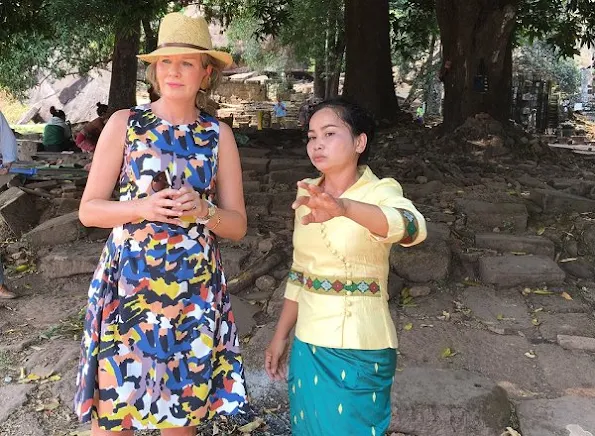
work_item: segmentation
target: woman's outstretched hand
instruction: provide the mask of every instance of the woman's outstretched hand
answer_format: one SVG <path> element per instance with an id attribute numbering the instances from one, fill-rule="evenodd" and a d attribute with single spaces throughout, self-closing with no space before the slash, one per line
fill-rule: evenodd
<path id="1" fill-rule="evenodd" d="M 308 191 L 309 196 L 301 196 L 296 199 L 292 205 L 293 210 L 305 205 L 312 211 L 301 219 L 302 224 L 306 225 L 312 223 L 321 223 L 337 217 L 346 215 L 347 204 L 346 200 L 334 197 L 329 194 L 324 192 L 320 187 L 303 182 L 298 182 L 298 187 Z"/>

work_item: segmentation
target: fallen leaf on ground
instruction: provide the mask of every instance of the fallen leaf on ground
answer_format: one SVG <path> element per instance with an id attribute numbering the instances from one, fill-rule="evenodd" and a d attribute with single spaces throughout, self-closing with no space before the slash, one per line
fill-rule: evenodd
<path id="1" fill-rule="evenodd" d="M 577 260 L 579 259 L 575 257 L 573 258 L 568 258 L 562 259 L 558 262 L 563 263 L 572 262 Z"/>
<path id="2" fill-rule="evenodd" d="M 574 300 L 573 299 L 567 292 L 563 292 L 561 295 L 563 298 L 570 301 L 570 300 Z"/>
<path id="3" fill-rule="evenodd" d="M 542 323 L 536 318 L 532 318 L 532 323 L 534 326 L 538 326 Z"/>
<path id="4" fill-rule="evenodd" d="M 451 315 L 450 314 L 448 311 L 442 311 L 442 316 L 438 316 L 438 319 L 446 321 L 449 321 Z"/>
<path id="5" fill-rule="evenodd" d="M 412 323 L 408 323 L 406 324 L 405 324 L 403 328 L 404 328 L 405 331 L 409 331 L 413 328 L 413 324 Z"/>
<path id="6" fill-rule="evenodd" d="M 246 433 L 250 433 L 260 427 L 264 422 L 262 419 L 258 418 L 257 419 L 248 424 L 245 425 L 238 428 L 239 431 L 246 434 Z"/>
<path id="7" fill-rule="evenodd" d="M 533 350 L 529 350 L 528 352 L 524 353 L 525 356 L 531 359 L 534 359 L 536 356 Z"/>
<path id="8" fill-rule="evenodd" d="M 553 295 L 554 293 L 554 292 L 546 290 L 537 289 L 537 290 L 532 291 L 533 294 L 538 295 Z"/>
<path id="9" fill-rule="evenodd" d="M 442 351 L 441 356 L 443 358 L 447 358 L 455 356 L 457 353 L 453 351 L 449 346 Z"/>
<path id="10" fill-rule="evenodd" d="M 538 227 L 536 234 L 540 236 L 541 235 L 545 232 L 546 228 L 544 227 L 540 227 L 539 229 Z"/>
<path id="11" fill-rule="evenodd" d="M 501 436 L 522 436 L 520 433 L 510 427 L 507 427 L 505 432 L 500 435 Z"/>

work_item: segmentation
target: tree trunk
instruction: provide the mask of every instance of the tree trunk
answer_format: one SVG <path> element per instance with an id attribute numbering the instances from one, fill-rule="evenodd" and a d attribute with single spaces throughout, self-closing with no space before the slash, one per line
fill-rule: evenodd
<path id="1" fill-rule="evenodd" d="M 314 95 L 319 98 L 324 99 L 325 95 L 325 82 L 323 77 L 324 61 L 323 59 L 315 59 L 314 78 Z"/>
<path id="2" fill-rule="evenodd" d="M 443 77 L 445 88 L 444 113 L 444 126 L 447 131 L 451 131 L 460 125 L 469 117 L 482 112 L 488 113 L 497 120 L 505 121 L 509 118 L 510 106 L 512 63 L 512 49 L 511 36 L 515 25 L 518 6 L 518 0 L 436 0 L 436 9 L 443 47 L 443 62 L 450 65 Z"/>
<path id="3" fill-rule="evenodd" d="M 398 105 L 393 78 L 389 32 L 389 0 L 345 0 L 346 63 L 346 76 L 343 94 L 361 105 L 374 114 L 377 120 L 391 122 L 396 120 L 398 113 Z"/>
<path id="4" fill-rule="evenodd" d="M 108 105 L 111 111 L 115 111 L 121 109 L 130 108 L 136 104 L 137 59 L 140 41 L 140 21 L 135 21 L 129 27 L 118 29 L 115 36 L 115 43 L 112 61 L 112 70 Z"/>
<path id="5" fill-rule="evenodd" d="M 157 49 L 157 35 L 156 30 L 152 28 L 151 24 L 150 19 L 146 18 L 142 20 L 142 24 L 144 32 L 145 38 L 145 48 L 144 46 L 145 53 L 149 53 Z"/>
<path id="6" fill-rule="evenodd" d="M 345 50 L 345 34 L 342 22 L 337 20 L 335 23 L 336 29 L 336 38 L 334 42 L 334 46 L 332 49 L 332 55 L 333 63 L 329 80 L 328 93 L 328 98 L 337 97 L 339 92 L 339 83 L 342 70 Z"/>

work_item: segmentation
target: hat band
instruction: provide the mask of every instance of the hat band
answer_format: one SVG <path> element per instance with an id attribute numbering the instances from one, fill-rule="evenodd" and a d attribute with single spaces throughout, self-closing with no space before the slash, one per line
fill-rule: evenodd
<path id="1" fill-rule="evenodd" d="M 197 45 L 185 43 L 163 43 L 158 45 L 158 49 L 166 47 L 175 47 L 190 48 L 200 50 L 210 50 L 208 49 Z"/>

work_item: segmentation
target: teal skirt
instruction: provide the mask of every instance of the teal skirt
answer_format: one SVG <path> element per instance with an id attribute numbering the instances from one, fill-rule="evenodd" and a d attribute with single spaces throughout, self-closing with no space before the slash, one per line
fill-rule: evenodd
<path id="1" fill-rule="evenodd" d="M 296 436 L 330 436 L 334 435 L 375 436 L 383 436 L 388 429 L 391 417 L 391 388 L 396 368 L 396 349 L 368 350 L 339 349 L 320 347 L 305 343 L 295 337 L 290 357 L 288 381 L 292 434 Z"/>

